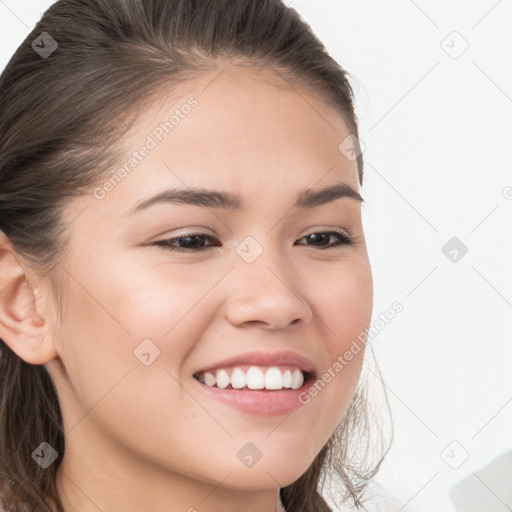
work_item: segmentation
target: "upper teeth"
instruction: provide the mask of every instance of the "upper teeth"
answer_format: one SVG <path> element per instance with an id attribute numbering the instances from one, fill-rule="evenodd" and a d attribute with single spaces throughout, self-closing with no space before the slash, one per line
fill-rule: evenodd
<path id="1" fill-rule="evenodd" d="M 198 379 L 202 382 L 211 387 L 216 386 L 223 389 L 227 387 L 231 384 L 232 388 L 239 389 L 246 387 L 250 389 L 259 389 L 278 390 L 284 388 L 298 389 L 304 384 L 304 376 L 300 369 L 296 368 L 292 370 L 288 369 L 283 371 L 277 367 L 272 367 L 264 368 L 256 366 L 250 366 L 246 371 L 241 367 L 234 367 L 230 375 L 226 369 L 218 369 L 213 371 L 209 371 L 199 374 Z"/>

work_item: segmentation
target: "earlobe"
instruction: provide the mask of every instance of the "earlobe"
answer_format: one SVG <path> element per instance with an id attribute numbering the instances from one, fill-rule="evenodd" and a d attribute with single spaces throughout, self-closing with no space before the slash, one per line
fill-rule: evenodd
<path id="1" fill-rule="evenodd" d="M 55 358 L 57 354 L 52 340 L 47 337 L 48 326 L 46 321 L 38 312 L 36 306 L 36 294 L 33 287 L 27 279 L 27 274 L 18 260 L 10 243 L 2 232 L 0 238 L 0 338 L 22 359 L 31 364 L 43 364 Z"/>

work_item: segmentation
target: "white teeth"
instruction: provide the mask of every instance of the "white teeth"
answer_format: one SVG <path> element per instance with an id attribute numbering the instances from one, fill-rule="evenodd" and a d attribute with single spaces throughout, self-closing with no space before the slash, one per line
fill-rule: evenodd
<path id="1" fill-rule="evenodd" d="M 295 370 L 292 375 L 292 380 L 291 387 L 292 389 L 296 389 L 300 388 L 303 384 L 304 380 L 302 373 L 300 370 Z"/>
<path id="2" fill-rule="evenodd" d="M 216 379 L 217 387 L 224 389 L 225 388 L 230 384 L 230 378 L 226 371 L 224 370 L 217 370 L 216 375 Z"/>
<path id="3" fill-rule="evenodd" d="M 260 368 L 255 366 L 251 366 L 247 372 L 247 387 L 250 389 L 263 389 L 265 386 L 265 378 L 263 373 Z"/>
<path id="4" fill-rule="evenodd" d="M 204 381 L 206 385 L 210 386 L 210 387 L 215 385 L 216 381 L 215 375 L 211 374 L 213 373 L 206 372 L 204 375 Z"/>
<path id="5" fill-rule="evenodd" d="M 239 367 L 233 368 L 232 372 L 230 377 L 226 370 L 221 369 L 211 372 L 205 372 L 198 376 L 198 380 L 210 387 L 217 386 L 218 388 L 225 389 L 231 384 L 231 388 L 236 389 L 241 389 L 246 387 L 249 389 L 255 389 L 280 390 L 284 388 L 298 389 L 304 384 L 304 376 L 301 370 L 297 368 L 291 370 L 287 368 L 284 372 L 277 367 L 266 367 L 250 366 L 246 373 Z"/>
<path id="6" fill-rule="evenodd" d="M 287 388 L 291 388 L 292 380 L 292 374 L 290 370 L 286 370 L 283 375 L 283 387 Z"/>
<path id="7" fill-rule="evenodd" d="M 283 377 L 280 370 L 274 367 L 270 367 L 267 371 L 265 375 L 265 388 L 274 390 L 283 388 Z"/>
<path id="8" fill-rule="evenodd" d="M 236 389 L 240 389 L 246 386 L 247 384 L 247 377 L 245 373 L 239 368 L 235 368 L 232 373 L 231 378 L 231 383 L 232 387 Z"/>

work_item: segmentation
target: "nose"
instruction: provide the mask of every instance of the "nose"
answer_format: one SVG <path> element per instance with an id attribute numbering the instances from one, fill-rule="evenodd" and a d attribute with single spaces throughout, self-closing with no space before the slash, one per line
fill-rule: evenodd
<path id="1" fill-rule="evenodd" d="M 266 249 L 255 262 L 249 263 L 241 259 L 237 261 L 231 275 L 233 285 L 230 290 L 231 297 L 227 300 L 226 316 L 230 323 L 235 326 L 240 327 L 244 324 L 255 324 L 266 329 L 282 329 L 287 327 L 304 325 L 310 322 L 312 317 L 312 309 L 299 292 L 301 287 L 304 283 L 302 278 L 294 270 L 292 266 L 283 261 L 283 256 Z"/>

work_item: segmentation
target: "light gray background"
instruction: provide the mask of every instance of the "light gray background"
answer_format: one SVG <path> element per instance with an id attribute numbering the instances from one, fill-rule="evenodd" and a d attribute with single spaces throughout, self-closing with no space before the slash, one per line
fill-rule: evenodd
<path id="1" fill-rule="evenodd" d="M 398 299 L 405 309 L 372 340 L 390 400 L 395 428 L 395 442 L 376 480 L 412 512 L 454 512 L 448 493 L 451 487 L 512 447 L 512 54 L 512 2 L 508 0 L 454 1 L 412 0 L 294 0 L 288 3 L 300 12 L 332 54 L 353 76 L 362 141 L 365 145 L 364 222 L 374 277 L 375 294 L 374 319 Z M 52 1 L 39 0 L 0 0 L 0 69 L 5 63 Z M 468 248 L 468 253 L 453 263 L 441 250 L 454 235 Z M 494 494 L 492 482 L 482 482 L 482 493 Z"/>

